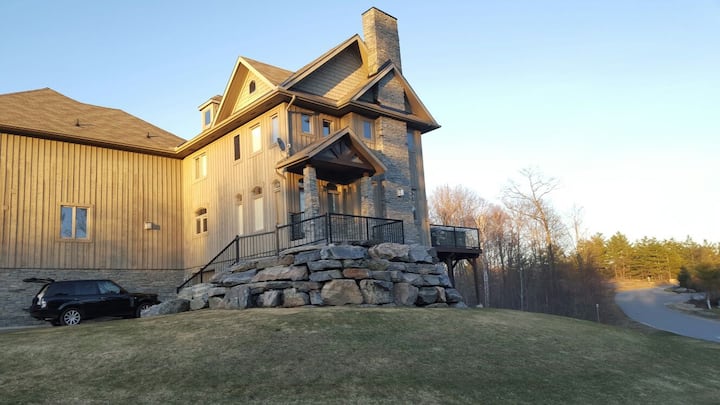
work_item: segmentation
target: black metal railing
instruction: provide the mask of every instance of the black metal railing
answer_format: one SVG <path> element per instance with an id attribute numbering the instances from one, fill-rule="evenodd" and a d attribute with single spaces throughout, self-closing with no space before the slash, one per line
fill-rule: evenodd
<path id="1" fill-rule="evenodd" d="M 202 283 L 203 279 L 205 273 L 215 272 L 216 268 L 220 268 L 225 266 L 234 264 L 236 262 L 239 255 L 239 241 L 240 237 L 236 236 L 232 241 L 204 266 L 194 273 L 186 280 L 182 284 L 176 288 L 176 292 L 178 292 L 184 287 L 197 278 L 199 278 L 199 282 Z"/>
<path id="2" fill-rule="evenodd" d="M 244 260 L 263 257 L 278 256 L 282 250 L 311 244 L 353 242 L 375 244 L 386 242 L 404 243 L 404 230 L 402 221 L 383 218 L 368 217 L 331 213 L 305 219 L 299 214 L 291 214 L 290 223 L 285 225 L 278 225 L 274 231 L 243 236 L 237 236 L 207 264 L 194 273 L 177 288 L 178 292 L 192 281 L 197 279 L 202 284 L 205 273 L 216 272 Z"/>
<path id="3" fill-rule="evenodd" d="M 433 247 L 469 250 L 480 250 L 480 245 L 479 230 L 476 228 L 462 227 L 443 225 L 430 225 L 431 243 Z"/>

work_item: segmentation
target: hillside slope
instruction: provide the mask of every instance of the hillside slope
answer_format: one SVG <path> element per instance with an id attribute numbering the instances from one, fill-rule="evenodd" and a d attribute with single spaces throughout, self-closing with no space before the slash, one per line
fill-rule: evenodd
<path id="1" fill-rule="evenodd" d="M 164 317 L 91 323 L 70 328 L 51 328 L 0 334 L 3 352 L 0 364 L 0 402 L 36 402 L 69 403 L 86 402 L 195 403 L 304 402 L 349 403 L 714 403 L 720 398 L 720 345 L 662 333 L 645 333 L 566 318 L 504 310 L 407 309 L 395 308 L 305 308 L 297 309 L 257 309 L 241 311 L 202 311 Z"/>

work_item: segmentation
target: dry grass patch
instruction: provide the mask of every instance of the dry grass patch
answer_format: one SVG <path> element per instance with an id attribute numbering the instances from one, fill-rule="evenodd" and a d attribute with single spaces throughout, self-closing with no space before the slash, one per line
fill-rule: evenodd
<path id="1" fill-rule="evenodd" d="M 354 403 L 602 403 L 654 402 L 669 403 L 705 403 L 719 397 L 720 345 L 662 333 L 645 333 L 561 317 L 499 310 L 313 308 L 309 309 L 256 309 L 244 311 L 203 311 L 172 316 L 81 325 L 77 327 L 30 330 L 0 335 L 0 343 L 4 350 L 0 371 L 0 399 L 13 403 L 139 402 L 144 403 L 278 403 L 289 402 Z"/>

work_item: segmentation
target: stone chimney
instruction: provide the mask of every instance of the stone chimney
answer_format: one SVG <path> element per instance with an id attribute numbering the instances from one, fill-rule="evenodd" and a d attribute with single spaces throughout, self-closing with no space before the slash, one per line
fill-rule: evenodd
<path id="1" fill-rule="evenodd" d="M 362 14 L 364 40 L 368 50 L 368 58 L 370 74 L 376 73 L 382 65 L 391 60 L 401 72 L 401 64 L 399 38 L 396 18 L 374 7 Z"/>

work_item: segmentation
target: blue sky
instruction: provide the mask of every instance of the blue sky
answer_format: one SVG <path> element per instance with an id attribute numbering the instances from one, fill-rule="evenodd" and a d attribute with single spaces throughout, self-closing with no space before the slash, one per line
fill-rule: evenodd
<path id="1" fill-rule="evenodd" d="M 355 33 L 362 33 L 360 14 L 373 5 L 398 18 L 405 76 L 443 128 L 423 136 L 428 186 L 463 184 L 488 200 L 496 201 L 504 185 L 523 168 L 534 167 L 560 181 L 561 186 L 554 196 L 555 207 L 564 214 L 574 205 L 583 208 L 586 235 L 601 232 L 607 237 L 620 230 L 631 239 L 650 237 L 720 241 L 720 51 L 720 0 L 666 1 L 662 0 L 550 1 L 541 0 L 449 1 L 308 1 L 247 2 L 235 1 L 126 1 L 122 2 L 3 0 L 0 5 L 3 23 L 0 27 L 0 94 L 49 87 L 79 101 L 122 109 L 187 139 L 200 131 L 199 105 L 224 89 L 237 57 L 242 55 L 290 70 L 297 69 Z"/>

